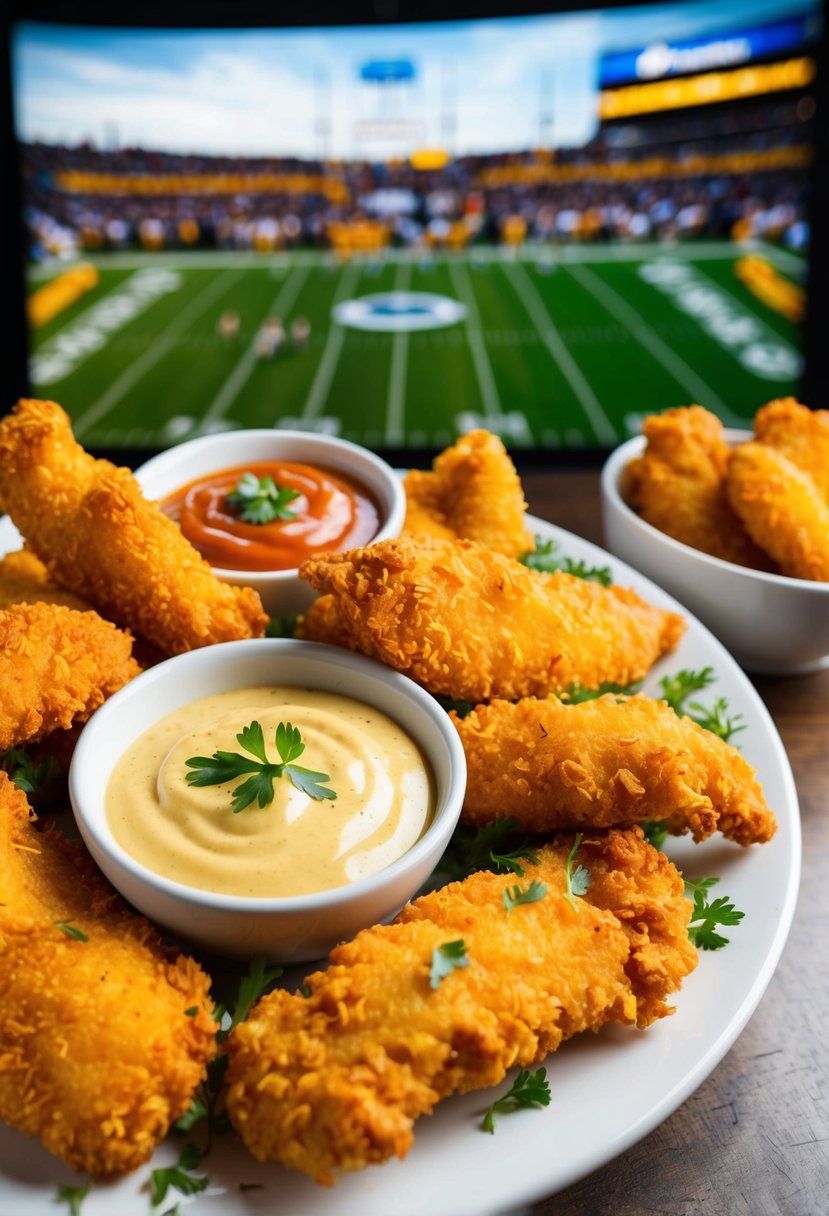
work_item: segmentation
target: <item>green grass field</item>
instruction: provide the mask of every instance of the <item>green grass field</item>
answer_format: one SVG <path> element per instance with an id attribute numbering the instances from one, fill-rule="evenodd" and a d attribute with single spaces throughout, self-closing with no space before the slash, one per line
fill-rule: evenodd
<path id="1" fill-rule="evenodd" d="M 209 252 L 105 255 L 92 258 L 100 272 L 99 285 L 35 334 L 31 369 L 34 391 L 57 400 L 71 413 L 78 438 L 91 447 L 161 447 L 199 433 L 241 427 L 298 427 L 334 433 L 374 448 L 441 447 L 477 423 L 500 432 L 511 446 L 573 447 L 614 444 L 637 430 L 642 414 L 695 401 L 716 411 L 727 424 L 741 425 L 768 399 L 797 392 L 800 330 L 753 296 L 733 272 L 741 251 L 725 241 L 682 246 L 572 246 L 554 253 L 524 249 L 516 259 L 484 248 L 423 263 L 404 252 L 385 254 L 381 262 L 334 266 L 327 255 L 309 251 L 272 255 Z M 389 333 L 358 330 L 332 322 L 332 307 L 343 301 L 393 291 L 428 292 L 462 302 L 466 318 L 446 328 Z M 257 356 L 256 337 L 264 319 L 275 312 L 287 323 L 298 314 L 311 320 L 311 339 L 303 350 L 284 349 L 270 361 Z M 779 273 L 799 281 L 803 260 L 783 250 L 764 249 Z M 230 308 L 240 314 L 240 333 L 230 341 L 216 334 L 217 319 Z M 33 269 L 32 290 L 67 267 Z"/>

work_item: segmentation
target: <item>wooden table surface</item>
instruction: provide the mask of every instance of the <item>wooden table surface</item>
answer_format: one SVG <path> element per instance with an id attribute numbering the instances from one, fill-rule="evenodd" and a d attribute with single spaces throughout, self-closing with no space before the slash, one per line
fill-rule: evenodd
<path id="1" fill-rule="evenodd" d="M 826 1216 L 829 1212 L 829 962 L 829 672 L 797 678 L 752 678 L 779 730 L 791 762 L 800 801 L 803 831 L 803 873 L 795 920 L 779 966 L 755 1014 L 729 1054 L 689 1100 L 645 1140 L 581 1182 L 531 1207 L 532 1216 L 763 1216 Z M 526 472 L 522 478 L 531 512 L 602 546 L 598 472 L 592 471 Z"/>

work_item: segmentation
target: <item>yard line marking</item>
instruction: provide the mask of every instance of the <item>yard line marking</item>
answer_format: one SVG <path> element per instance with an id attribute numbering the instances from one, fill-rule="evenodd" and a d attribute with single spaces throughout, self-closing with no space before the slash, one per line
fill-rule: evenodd
<path id="1" fill-rule="evenodd" d="M 466 307 L 467 311 L 465 330 L 481 392 L 481 401 L 485 416 L 491 419 L 497 419 L 504 415 L 492 369 L 481 330 L 481 321 L 476 299 L 466 266 L 452 258 L 448 263 L 449 272 L 455 292 Z"/>
<path id="2" fill-rule="evenodd" d="M 255 334 L 252 341 L 220 388 L 212 401 L 203 414 L 199 425 L 194 434 L 199 434 L 201 427 L 205 424 L 224 417 L 253 371 L 259 359 L 257 348 L 259 334 Z M 266 316 L 271 314 L 284 315 L 292 308 L 310 272 L 308 267 L 295 267 L 288 275 L 275 299 L 266 311 Z"/>
<path id="3" fill-rule="evenodd" d="M 560 335 L 537 288 L 523 265 L 516 263 L 503 263 L 502 268 L 522 302 L 556 365 L 566 378 L 577 398 L 598 440 L 607 444 L 615 444 L 618 439 L 617 430 L 611 423 L 599 401 Z"/>
<path id="4" fill-rule="evenodd" d="M 600 302 L 610 314 L 630 331 L 633 336 L 669 373 L 691 396 L 695 403 L 702 404 L 718 413 L 723 420 L 731 425 L 744 425 L 745 421 L 729 409 L 709 385 L 672 350 L 663 341 L 634 308 L 592 271 L 582 266 L 568 265 L 565 270 Z"/>
<path id="5" fill-rule="evenodd" d="M 345 328 L 334 321 L 332 316 L 331 322 L 324 350 L 302 412 L 302 419 L 306 421 L 319 417 L 326 403 L 346 334 Z M 332 301 L 332 311 L 337 304 L 353 294 L 360 276 L 360 268 L 352 262 L 342 274 Z"/>
<path id="6" fill-rule="evenodd" d="M 792 343 L 772 326 L 758 310 L 757 304 L 762 304 L 749 292 L 751 299 L 745 302 L 727 286 L 699 267 L 691 266 L 695 273 L 709 282 L 718 290 L 733 300 L 736 306 L 747 311 L 750 315 L 772 340 L 794 352 L 798 353 Z"/>
<path id="7" fill-rule="evenodd" d="M 176 318 L 144 354 L 126 368 L 110 388 L 74 421 L 73 426 L 76 437 L 81 438 L 86 431 L 108 413 L 161 359 L 167 355 L 190 325 L 195 321 L 234 283 L 241 277 L 243 271 L 227 271 L 207 285 Z"/>
<path id="8" fill-rule="evenodd" d="M 404 424 L 405 402 L 405 390 L 408 358 L 409 336 L 408 332 L 399 332 L 394 335 L 389 378 L 385 439 L 385 447 L 402 447 L 405 441 Z M 400 293 L 409 289 L 411 277 L 411 262 L 400 261 L 397 266 L 393 290 Z"/>

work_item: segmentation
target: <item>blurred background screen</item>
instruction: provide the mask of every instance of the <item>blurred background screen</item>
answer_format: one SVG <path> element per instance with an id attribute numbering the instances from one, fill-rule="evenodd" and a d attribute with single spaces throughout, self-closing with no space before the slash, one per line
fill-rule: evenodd
<path id="1" fill-rule="evenodd" d="M 513 449 L 548 452 L 604 450 L 637 431 L 643 414 L 695 401 L 742 426 L 769 399 L 798 392 L 803 363 L 819 5 L 807 0 L 683 0 L 677 3 L 435 23 L 268 29 L 131 29 L 14 20 L 11 29 L 13 123 L 20 155 L 31 392 L 65 406 L 84 445 L 105 449 L 162 447 L 201 433 L 250 426 L 305 428 L 335 434 L 386 452 L 438 449 L 477 424 L 499 432 Z"/>

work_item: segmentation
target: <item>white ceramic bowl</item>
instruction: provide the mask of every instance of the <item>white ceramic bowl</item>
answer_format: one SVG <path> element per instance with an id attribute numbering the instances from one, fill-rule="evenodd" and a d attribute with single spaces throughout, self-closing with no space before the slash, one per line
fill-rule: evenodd
<path id="1" fill-rule="evenodd" d="M 249 429 L 213 434 L 187 441 L 164 451 L 136 469 L 135 475 L 145 495 L 152 500 L 160 500 L 197 478 L 248 463 L 278 460 L 305 464 L 347 474 L 370 490 L 380 509 L 380 527 L 372 541 L 396 537 L 401 531 L 405 517 L 406 501 L 401 481 L 391 466 L 367 449 L 341 439 L 307 432 L 272 429 Z M 290 616 L 304 611 L 317 595 L 309 584 L 300 579 L 296 569 L 259 572 L 214 568 L 217 576 L 229 584 L 253 587 L 260 595 L 266 612 L 273 616 Z"/>
<path id="2" fill-rule="evenodd" d="M 601 481 L 603 519 L 606 545 L 613 553 L 674 595 L 711 629 L 746 669 L 761 674 L 803 674 L 829 667 L 829 584 L 796 579 L 746 568 L 700 552 L 668 536 L 644 521 L 624 500 L 621 490 L 623 474 L 629 462 L 645 450 L 645 438 L 639 435 L 614 450 L 603 467 Z M 724 436 L 733 446 L 752 438 L 751 432 L 728 429 Z"/>
<path id="3" fill-rule="evenodd" d="M 287 639 L 261 639 L 216 645 L 177 656 L 145 672 L 112 697 L 94 714 L 80 736 L 69 772 L 70 797 L 80 833 L 100 869 L 129 902 L 154 921 L 201 946 L 226 955 L 249 957 L 265 954 L 277 960 L 293 962 L 323 957 L 335 944 L 363 928 L 392 917 L 427 879 L 443 852 L 459 818 L 466 782 L 465 758 L 457 732 L 436 700 L 406 677 L 360 655 L 329 646 Z M 434 774 L 435 814 L 424 834 L 405 855 L 374 875 L 323 893 L 289 898 L 256 899 L 206 892 L 157 875 L 129 855 L 114 838 L 105 813 L 105 793 L 113 768 L 132 741 L 155 722 L 180 707 L 214 692 L 271 684 L 319 690 L 354 697 L 388 714 L 418 743 Z"/>

